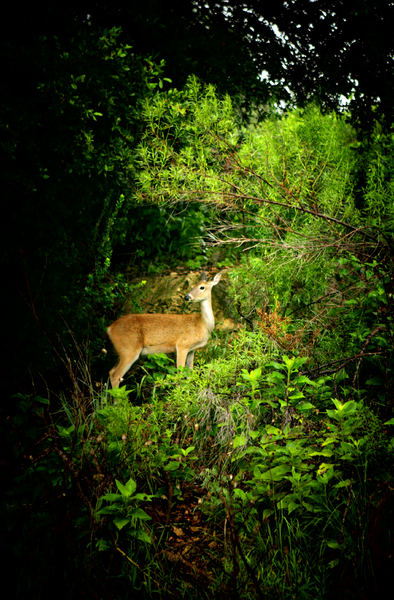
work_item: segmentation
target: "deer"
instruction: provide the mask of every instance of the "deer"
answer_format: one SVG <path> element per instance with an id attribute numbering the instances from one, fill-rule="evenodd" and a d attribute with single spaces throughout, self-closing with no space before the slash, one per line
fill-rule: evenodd
<path id="1" fill-rule="evenodd" d="M 117 388 L 127 372 L 139 358 L 150 354 L 163 353 L 167 354 L 176 353 L 176 360 L 177 368 L 187 366 L 193 370 L 194 356 L 196 350 L 205 346 L 215 325 L 215 321 L 211 301 L 212 288 L 218 284 L 221 277 L 221 273 L 216 274 L 212 281 L 208 282 L 206 273 L 202 272 L 198 283 L 183 297 L 187 302 L 200 303 L 202 313 L 186 314 L 129 314 L 119 318 L 107 328 L 107 334 L 118 356 L 118 362 L 109 372 L 112 388 Z"/>

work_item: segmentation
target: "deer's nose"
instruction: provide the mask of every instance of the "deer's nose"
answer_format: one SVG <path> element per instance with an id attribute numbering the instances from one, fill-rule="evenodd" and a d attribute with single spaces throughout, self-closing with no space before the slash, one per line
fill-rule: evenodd
<path id="1" fill-rule="evenodd" d="M 185 294 L 184 300 L 189 301 L 192 299 L 190 295 L 188 293 L 186 296 Z"/>

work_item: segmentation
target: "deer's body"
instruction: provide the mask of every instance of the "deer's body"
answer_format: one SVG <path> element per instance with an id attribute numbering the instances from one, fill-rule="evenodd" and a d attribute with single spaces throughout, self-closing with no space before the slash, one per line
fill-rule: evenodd
<path id="1" fill-rule="evenodd" d="M 118 387 L 123 376 L 140 356 L 158 353 L 177 353 L 177 367 L 186 365 L 193 369 L 194 354 L 195 350 L 206 345 L 215 324 L 211 301 L 211 288 L 219 282 L 221 275 L 220 273 L 210 282 L 206 282 L 206 274 L 202 275 L 199 283 L 185 296 L 185 301 L 201 302 L 201 314 L 180 315 L 166 314 L 132 314 L 123 316 L 108 327 L 107 333 L 119 357 L 119 362 L 110 372 L 110 379 L 113 388 Z"/>

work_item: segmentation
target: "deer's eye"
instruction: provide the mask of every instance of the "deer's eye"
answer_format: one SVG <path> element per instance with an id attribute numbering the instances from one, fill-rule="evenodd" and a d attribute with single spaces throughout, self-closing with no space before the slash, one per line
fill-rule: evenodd
<path id="1" fill-rule="evenodd" d="M 204 286 L 200 286 L 200 290 L 204 290 L 206 288 Z"/>

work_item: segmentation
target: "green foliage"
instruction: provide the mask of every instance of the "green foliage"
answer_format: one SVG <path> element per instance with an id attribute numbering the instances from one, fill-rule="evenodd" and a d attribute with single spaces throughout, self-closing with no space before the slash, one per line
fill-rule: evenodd
<path id="1" fill-rule="evenodd" d="M 111 393 L 116 399 L 114 405 L 103 397 L 97 397 L 90 403 L 80 397 L 54 426 L 49 416 L 47 399 L 20 397 L 13 400 L 18 401 L 2 428 L 3 454 L 6 460 L 2 466 L 3 475 L 11 478 L 13 485 L 2 499 L 2 529 L 6 534 L 2 541 L 2 559 L 9 564 L 10 574 L 18 571 L 23 593 L 36 597 L 45 592 L 40 574 L 47 573 L 45 580 L 50 588 L 52 578 L 57 578 L 70 593 L 101 593 L 103 582 L 100 571 L 108 577 L 122 578 L 111 588 L 114 594 L 118 588 L 143 592 L 153 584 L 150 573 L 155 564 L 155 534 L 152 530 L 150 504 L 157 503 L 163 494 L 166 472 L 169 479 L 174 500 L 182 500 L 182 487 L 195 476 L 192 466 L 196 458 L 193 454 L 194 447 L 172 441 L 174 427 L 168 421 L 164 407 L 157 403 L 155 407 L 134 407 L 127 402 L 127 394 L 124 388 Z M 20 561 L 26 551 L 30 554 L 29 564 L 21 575 L 15 561 Z M 64 419 L 66 415 L 73 420 L 71 424 Z M 15 590 L 13 597 L 23 597 Z"/>
<path id="2" fill-rule="evenodd" d="M 109 515 L 113 516 L 113 525 L 120 531 L 126 527 L 126 533 L 130 537 L 146 543 L 152 543 L 150 535 L 143 526 L 141 522 L 151 520 L 151 517 L 142 509 L 138 505 L 138 501 L 150 501 L 152 497 L 146 494 L 135 493 L 137 485 L 131 477 L 125 485 L 115 479 L 116 485 L 120 493 L 108 493 L 99 498 L 97 505 L 97 509 L 95 513 L 96 519 L 103 515 Z M 100 550 L 106 549 L 110 546 L 104 539 L 100 539 L 98 543 Z M 103 501 L 107 501 L 109 503 L 102 508 Z"/>
<path id="3" fill-rule="evenodd" d="M 393 187 L 394 166 L 393 159 L 393 136 L 391 131 L 385 132 L 380 122 L 375 120 L 373 130 L 368 138 L 360 137 L 357 147 L 357 164 L 355 174 L 355 180 L 357 188 L 357 200 L 361 209 L 373 219 L 373 224 L 391 238 L 393 230 L 393 212 L 394 208 Z"/>
<path id="4" fill-rule="evenodd" d="M 53 426 L 45 399 L 20 397 L 3 423 L 2 436 L 7 461 L 3 467 L 14 484 L 3 499 L 3 513 L 9 538 L 20 539 L 22 545 L 14 544 L 12 556 L 18 557 L 30 547 L 26 537 L 40 547 L 40 559 L 31 564 L 37 574 L 47 568 L 47 557 L 61 540 L 65 556 L 60 564 L 52 559 L 51 568 L 56 577 L 64 567 L 82 591 L 101 595 L 101 572 L 117 581 L 117 594 L 126 589 L 157 591 L 171 596 L 183 577 L 173 570 L 168 577 L 172 554 L 173 532 L 181 536 L 185 525 L 175 520 L 167 531 L 170 515 L 193 508 L 195 517 L 204 519 L 204 531 L 226 532 L 214 538 L 221 560 L 211 563 L 212 574 L 206 593 L 224 592 L 237 572 L 237 588 L 242 598 L 258 598 L 263 588 L 267 597 L 293 597 L 295 589 L 300 597 L 327 597 L 340 570 L 353 574 L 356 580 L 366 568 L 364 587 L 370 585 L 369 570 L 376 567 L 372 534 L 368 524 L 378 518 L 392 481 L 391 466 L 393 449 L 379 419 L 359 401 L 347 398 L 351 388 L 343 388 L 344 399 L 330 398 L 334 390 L 330 377 L 312 379 L 300 371 L 307 366 L 307 358 L 267 353 L 268 344 L 262 333 L 241 331 L 227 342 L 227 355 L 188 372 L 170 369 L 166 355 L 153 356 L 146 365 L 152 387 L 151 402 L 136 406 L 129 402 L 132 391 L 122 387 L 100 396 L 64 401 L 63 414 Z M 59 511 L 67 515 L 75 535 L 69 540 L 60 527 Z M 36 594 L 30 568 L 24 576 L 24 593 Z M 379 543 L 387 550 L 389 542 L 384 534 Z M 40 509 L 45 497 L 47 510 Z M 17 431 L 18 443 L 11 443 Z M 43 529 L 46 545 L 41 545 Z M 202 598 L 198 591 L 190 597 Z"/>
<path id="5" fill-rule="evenodd" d="M 282 203 L 288 210 L 281 213 L 309 227 L 316 221 L 307 215 L 322 213 L 328 208 L 332 217 L 339 215 L 344 220 L 348 216 L 356 217 L 349 193 L 351 189 L 350 171 L 355 161 L 350 144 L 354 135 L 349 126 L 334 114 L 324 116 L 312 105 L 306 112 L 294 111 L 282 119 L 269 119 L 258 126 L 241 131 L 236 127 L 231 99 L 219 99 L 211 85 L 203 89 L 195 78 L 190 78 L 184 92 L 164 94 L 145 104 L 144 115 L 147 127 L 139 150 L 141 171 L 139 175 L 141 198 L 148 198 L 181 200 L 202 199 L 231 207 L 231 200 L 236 211 L 250 209 L 268 223 L 271 212 L 270 203 Z"/>
<path id="6" fill-rule="evenodd" d="M 257 314 L 264 332 L 287 353 L 302 353 L 310 358 L 309 369 L 337 374 L 350 364 L 353 369 L 353 386 L 359 385 L 361 391 L 373 382 L 386 388 L 379 390 L 379 398 L 389 398 L 391 393 L 390 378 L 393 356 L 392 252 L 391 197 L 392 177 L 389 156 L 390 138 L 376 134 L 373 149 L 364 154 L 366 173 L 363 210 L 356 210 L 359 160 L 355 133 L 345 121 L 334 113 L 323 115 L 316 106 L 294 111 L 242 130 L 237 127 L 229 98 L 219 98 L 212 87 L 203 87 L 191 77 L 183 93 L 164 94 L 145 104 L 144 113 L 146 128 L 139 150 L 138 196 L 143 202 L 153 198 L 173 203 L 199 200 L 216 212 L 216 217 L 206 238 L 207 244 L 227 246 L 229 242 L 242 246 L 247 255 L 238 268 L 230 271 L 231 297 L 248 324 L 253 327 Z M 380 381 L 377 375 L 379 356 L 384 356 L 384 374 Z M 370 399 L 376 400 L 375 390 L 369 388 Z"/>
<path id="7" fill-rule="evenodd" d="M 375 496 L 371 506 L 369 501 L 379 487 L 386 485 L 392 450 L 387 450 L 387 441 L 381 433 L 381 423 L 359 403 L 352 400 L 345 403 L 333 398 L 334 409 L 321 410 L 328 402 L 316 392 L 316 387 L 324 386 L 324 382 L 314 382 L 296 372 L 305 360 L 284 358 L 284 363 L 273 362 L 265 365 L 266 378 L 261 368 L 241 372 L 241 380 L 250 386 L 250 396 L 241 401 L 233 394 L 233 403 L 254 418 L 254 428 L 248 431 L 240 425 L 232 441 L 231 468 L 222 463 L 220 470 L 215 467 L 206 471 L 203 484 L 208 491 L 202 510 L 216 522 L 226 517 L 237 541 L 240 560 L 245 561 L 242 548 L 247 547 L 247 562 L 266 591 L 280 588 L 286 598 L 297 589 L 301 597 L 307 596 L 318 582 L 326 582 L 315 597 L 326 597 L 332 570 L 353 563 L 369 570 L 368 555 L 368 515 L 379 509 L 379 499 Z M 258 413 L 258 407 L 267 403 L 267 390 L 279 399 L 283 412 L 291 406 L 292 419 L 275 426 L 264 418 L 264 410 Z M 314 403 L 320 411 L 310 403 L 306 405 L 303 393 L 295 392 L 296 384 L 309 386 L 310 394 L 315 393 Z M 245 562 L 241 578 L 250 575 Z M 221 437 L 216 435 L 216 443 L 220 443 Z M 286 574 L 279 584 L 281 574 Z"/>
<path id="8" fill-rule="evenodd" d="M 93 331 L 98 346 L 106 319 L 126 298 L 137 313 L 144 282 L 133 287 L 118 266 L 136 265 L 156 272 L 181 257 L 193 268 L 210 260 L 228 264 L 240 254 L 210 254 L 206 245 L 238 244 L 247 254 L 230 273 L 228 296 L 249 329 L 213 333 L 211 345 L 200 354 L 194 370 L 176 369 L 166 355 L 151 356 L 142 366 L 142 379 L 133 374 L 131 386 L 94 394 L 88 362 L 72 361 L 64 336 L 65 363 L 73 389 L 61 395 L 61 410 L 40 397 L 19 396 L 3 418 L 4 477 L 13 484 L 3 497 L 4 551 L 10 547 L 15 561 L 34 554 L 21 580 L 24 593 L 39 596 L 39 580 L 55 548 L 63 548 L 51 565 L 51 578 L 72 579 L 71 591 L 101 597 L 108 595 L 101 573 L 114 583 L 109 595 L 124 598 L 127 589 L 146 594 L 186 595 L 185 579 L 178 569 L 170 569 L 175 555 L 191 577 L 196 565 L 183 558 L 190 543 L 175 551 L 174 535 L 182 539 L 181 516 L 188 524 L 191 514 L 216 541 L 201 547 L 219 549 L 196 560 L 208 597 L 328 597 L 340 569 L 346 576 L 346 590 L 366 572 L 359 589 L 365 597 L 373 585 L 370 573 L 377 569 L 377 545 L 390 555 L 391 516 L 381 517 L 392 488 L 392 455 L 393 289 L 390 139 L 365 154 L 366 172 L 361 203 L 353 129 L 334 114 L 322 115 L 315 106 L 271 118 L 254 128 L 238 128 L 230 98 L 219 98 L 212 86 L 204 87 L 192 77 L 183 91 L 152 92 L 163 87 L 162 67 L 132 55 L 117 29 L 89 35 L 81 30 L 74 40 L 75 52 L 64 41 L 39 39 L 45 73 L 34 98 L 42 98 L 53 126 L 71 132 L 68 138 L 47 135 L 48 146 L 28 149 L 26 178 L 17 183 L 20 163 L 8 173 L 8 189 L 23 189 L 29 199 L 37 188 L 40 203 L 61 227 L 55 232 L 46 222 L 37 237 L 37 257 L 45 258 L 56 302 L 46 317 L 53 333 L 58 315 L 78 329 L 72 341 Z M 38 321 L 37 302 L 44 299 L 49 283 L 41 284 L 39 267 L 28 265 L 24 264 L 28 300 Z M 22 124 L 4 143 L 10 160 L 22 150 Z M 39 242 L 49 230 L 55 257 Z M 19 237 L 10 243 L 10 252 L 16 252 L 27 228 L 24 222 Z M 189 257 L 190 241 L 196 237 L 201 249 Z M 195 585 L 186 591 L 190 597 L 201 597 L 201 586 Z M 379 545 L 370 523 L 379 523 Z M 64 169 L 55 182 L 59 157 Z M 135 258 L 120 257 L 120 246 Z M 9 556 L 14 580 L 17 569 Z M 71 270 L 74 284 L 63 274 Z"/>
<path id="9" fill-rule="evenodd" d="M 136 264 L 141 269 L 152 273 L 155 265 L 157 269 L 164 268 L 169 264 L 174 267 L 181 262 L 192 268 L 201 268 L 188 265 L 197 261 L 196 252 L 203 265 L 206 261 L 206 249 L 200 246 L 200 240 L 205 234 L 207 226 L 212 217 L 212 212 L 207 207 L 196 204 L 179 207 L 176 210 L 162 205 L 136 205 L 131 212 L 128 221 L 128 234 L 123 248 L 123 252 L 129 252 L 132 258 L 130 262 Z"/>

